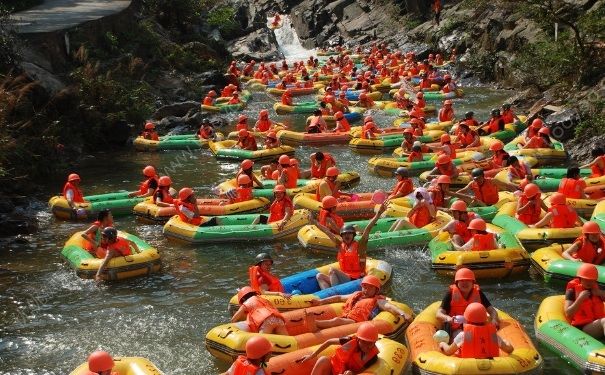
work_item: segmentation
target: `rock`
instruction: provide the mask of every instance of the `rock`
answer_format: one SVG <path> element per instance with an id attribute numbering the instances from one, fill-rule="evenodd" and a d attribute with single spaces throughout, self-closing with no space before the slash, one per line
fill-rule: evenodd
<path id="1" fill-rule="evenodd" d="M 11 213 L 15 208 L 15 206 L 11 200 L 7 197 L 0 197 L 0 213 Z"/>
<path id="2" fill-rule="evenodd" d="M 22 62 L 21 66 L 26 76 L 34 81 L 37 81 L 51 96 L 57 93 L 65 88 L 65 84 L 59 80 L 59 78 L 43 68 L 39 66 L 29 62 Z"/>
<path id="3" fill-rule="evenodd" d="M 157 125 L 157 127 L 164 131 L 172 129 L 179 126 L 184 126 L 185 124 L 182 117 L 171 116 L 167 116 L 167 117 L 162 118 Z"/>
<path id="4" fill-rule="evenodd" d="M 574 137 L 576 125 L 580 122 L 580 114 L 574 109 L 565 109 L 561 111 L 553 113 L 546 117 L 545 122 L 550 129 L 552 137 L 560 141 L 565 141 Z"/>
<path id="5" fill-rule="evenodd" d="M 0 214 L 0 236 L 5 237 L 20 235 L 25 234 L 31 234 L 36 232 L 37 228 L 37 224 L 35 218 L 30 218 L 18 215 L 12 215 Z"/>
<path id="6" fill-rule="evenodd" d="M 270 29 L 264 27 L 247 35 L 230 42 L 226 47 L 235 59 L 247 61 L 251 59 L 264 61 L 269 60 L 277 60 L 281 58 L 281 54 L 277 49 L 277 44 L 273 33 L 269 31 Z"/>
<path id="7" fill-rule="evenodd" d="M 174 103 L 167 105 L 161 107 L 152 114 L 151 118 L 155 120 L 159 120 L 169 116 L 181 117 L 186 115 L 191 109 L 200 109 L 200 103 L 195 101 L 183 101 L 185 102 Z"/>
<path id="8" fill-rule="evenodd" d="M 215 87 L 224 87 L 228 83 L 224 73 L 217 70 L 210 70 L 212 71 L 207 71 L 197 75 L 195 77 L 198 85 L 202 87 L 202 91 L 207 91 L 204 86 L 210 87 L 214 86 Z M 213 88 L 208 88 L 209 90 Z"/>

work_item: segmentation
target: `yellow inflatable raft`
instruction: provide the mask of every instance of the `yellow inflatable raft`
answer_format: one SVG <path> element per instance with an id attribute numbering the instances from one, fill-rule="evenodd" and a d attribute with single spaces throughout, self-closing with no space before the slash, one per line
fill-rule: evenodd
<path id="1" fill-rule="evenodd" d="M 270 130 L 269 131 L 261 132 L 249 130 L 249 133 L 254 136 L 257 140 L 260 139 L 265 139 L 268 133 L 271 131 L 277 132 L 283 130 L 287 128 L 287 126 L 282 123 L 274 123 Z M 236 140 L 240 137 L 238 131 L 233 131 L 229 133 L 228 134 L 227 139 L 230 140 Z"/>
<path id="2" fill-rule="evenodd" d="M 115 373 L 119 375 L 163 375 L 164 373 L 157 368 L 150 360 L 140 357 L 113 357 L 114 365 L 112 369 L 112 374 Z M 90 374 L 88 362 L 84 362 L 73 371 L 69 375 L 86 375 Z"/>
<path id="3" fill-rule="evenodd" d="M 237 143 L 235 140 L 226 140 L 219 142 L 209 142 L 209 148 L 215 157 L 224 159 L 239 160 L 237 161 L 248 159 L 255 161 L 267 161 L 278 157 L 283 154 L 290 155 L 290 156 L 294 155 L 295 149 L 289 146 L 282 146 L 270 149 L 259 149 L 255 151 L 245 150 L 234 148 Z"/>

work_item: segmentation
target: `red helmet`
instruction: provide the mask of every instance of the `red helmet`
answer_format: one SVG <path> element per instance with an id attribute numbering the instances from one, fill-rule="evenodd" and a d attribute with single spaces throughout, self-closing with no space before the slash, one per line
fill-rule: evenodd
<path id="1" fill-rule="evenodd" d="M 88 367 L 90 371 L 97 373 L 108 371 L 113 369 L 114 365 L 114 361 L 109 353 L 105 351 L 96 351 L 89 355 L 88 362 Z"/>
<path id="2" fill-rule="evenodd" d="M 266 116 L 270 115 L 269 114 L 268 110 L 264 109 L 260 111 L 259 114 L 260 117 Z"/>
<path id="3" fill-rule="evenodd" d="M 158 185 L 162 187 L 167 187 L 171 185 L 172 183 L 172 182 L 169 176 L 161 176 L 158 181 Z"/>
<path id="4" fill-rule="evenodd" d="M 365 322 L 360 325 L 357 330 L 356 335 L 358 338 L 364 341 L 371 342 L 376 342 L 378 339 L 378 330 L 374 325 L 373 323 L 369 322 Z"/>
<path id="5" fill-rule="evenodd" d="M 237 293 L 239 303 L 242 304 L 243 301 L 242 301 L 244 297 L 245 297 L 249 294 L 253 294 L 257 295 L 258 293 L 252 288 L 248 286 L 246 286 L 238 290 L 238 295 Z"/>
<path id="6" fill-rule="evenodd" d="M 416 98 L 420 99 L 424 97 L 424 95 L 422 91 L 416 93 Z"/>
<path id="7" fill-rule="evenodd" d="M 249 176 L 245 174 L 241 174 L 240 176 L 239 174 L 237 181 L 239 186 L 240 185 L 246 185 L 250 183 L 251 181 L 250 177 Z"/>
<path id="8" fill-rule="evenodd" d="M 449 156 L 445 155 L 440 155 L 437 160 L 437 164 L 438 164 L 442 165 L 447 164 L 451 162 L 451 158 Z"/>
<path id="9" fill-rule="evenodd" d="M 503 150 L 504 145 L 503 144 L 503 143 L 499 141 L 490 145 L 490 150 L 493 151 L 498 151 Z"/>
<path id="10" fill-rule="evenodd" d="M 327 209 L 331 208 L 336 207 L 338 203 L 336 198 L 330 195 L 326 196 L 322 199 L 322 208 Z"/>
<path id="11" fill-rule="evenodd" d="M 455 211 L 467 212 L 468 208 L 467 209 L 467 205 L 464 201 L 460 200 L 456 200 L 458 201 L 453 202 L 450 208 L 450 210 Z"/>
<path id="12" fill-rule="evenodd" d="M 242 114 L 243 115 L 239 115 L 238 119 L 238 123 L 242 123 L 247 121 L 248 119 L 248 117 L 246 115 Z"/>
<path id="13" fill-rule="evenodd" d="M 156 171 L 154 167 L 149 165 L 150 166 L 146 166 L 143 170 L 143 175 L 147 177 L 153 177 L 157 175 Z"/>
<path id="14" fill-rule="evenodd" d="M 550 203 L 553 205 L 562 205 L 566 204 L 566 197 L 564 194 L 556 192 L 557 193 L 553 193 L 550 198 Z"/>
<path id="15" fill-rule="evenodd" d="M 247 341 L 245 346 L 246 350 L 246 357 L 249 359 L 257 360 L 262 358 L 268 354 L 272 352 L 272 344 L 266 337 L 262 336 L 254 336 Z"/>
<path id="16" fill-rule="evenodd" d="M 464 312 L 464 317 L 466 321 L 472 324 L 479 324 L 484 323 L 487 319 L 487 310 L 482 304 L 477 302 L 473 302 L 467 306 Z"/>
<path id="17" fill-rule="evenodd" d="M 454 282 L 467 280 L 468 281 L 476 281 L 476 279 L 473 271 L 467 268 L 461 268 L 456 271 Z"/>
<path id="18" fill-rule="evenodd" d="M 68 180 L 69 182 L 76 181 L 81 181 L 81 180 L 79 175 L 75 173 L 71 173 L 70 175 L 69 173 Z"/>
<path id="19" fill-rule="evenodd" d="M 576 276 L 584 279 L 591 280 L 595 281 L 598 280 L 598 270 L 594 264 L 588 263 L 583 263 L 578 269 L 576 275 Z"/>
<path id="20" fill-rule="evenodd" d="M 537 129 L 541 128 L 543 125 L 543 121 L 539 118 L 537 118 L 533 120 L 531 126 L 532 128 Z"/>
<path id="21" fill-rule="evenodd" d="M 550 129 L 546 127 L 541 127 L 538 131 L 539 134 L 550 135 Z"/>
<path id="22" fill-rule="evenodd" d="M 410 123 L 411 124 L 412 124 L 420 126 L 424 125 L 424 123 L 421 119 L 417 118 L 413 118 L 409 121 Z"/>
<path id="23" fill-rule="evenodd" d="M 279 164 L 285 165 L 289 165 L 290 161 L 290 160 L 289 156 L 284 154 L 285 155 L 281 155 L 278 160 Z"/>
<path id="24" fill-rule="evenodd" d="M 381 284 L 380 280 L 376 276 L 372 275 L 366 275 L 362 280 L 361 285 L 365 285 L 364 284 L 368 285 L 373 286 L 376 288 L 380 289 L 382 285 Z"/>
<path id="25" fill-rule="evenodd" d="M 208 92 L 208 96 L 214 97 L 218 95 L 217 94 L 214 90 L 212 90 Z"/>
<path id="26" fill-rule="evenodd" d="M 338 168 L 334 167 L 331 167 L 326 170 L 326 176 L 330 177 L 334 177 L 339 175 L 339 171 Z"/>
<path id="27" fill-rule="evenodd" d="M 153 123 L 149 122 L 148 121 L 145 125 L 145 130 L 150 130 L 155 129 L 155 125 Z"/>
<path id="28" fill-rule="evenodd" d="M 451 178 L 449 176 L 445 175 L 440 175 L 437 179 L 437 183 L 440 184 L 450 184 L 451 182 Z"/>
<path id="29" fill-rule="evenodd" d="M 247 170 L 253 167 L 254 163 L 253 161 L 249 159 L 244 159 L 246 160 L 243 160 L 240 166 L 241 166 L 241 169 L 246 170 Z"/>
<path id="30" fill-rule="evenodd" d="M 530 183 L 526 185 L 524 189 L 524 194 L 529 198 L 531 198 L 535 196 L 536 195 L 541 193 L 540 189 L 537 185 L 533 183 Z"/>
<path id="31" fill-rule="evenodd" d="M 451 142 L 451 138 L 449 134 L 442 134 L 440 138 L 441 143 Z"/>
<path id="32" fill-rule="evenodd" d="M 285 185 L 279 184 L 275 186 L 273 190 L 274 193 L 285 193 L 286 191 Z M 276 170 L 275 172 L 277 172 Z"/>
<path id="33" fill-rule="evenodd" d="M 595 222 L 591 221 L 587 221 L 587 222 L 583 224 L 582 231 L 583 234 L 600 234 L 601 232 L 600 226 Z"/>
<path id="34" fill-rule="evenodd" d="M 449 100 L 445 100 L 443 104 L 445 105 L 443 106 L 450 106 L 454 103 L 452 101 L 448 99 Z"/>
<path id="35" fill-rule="evenodd" d="M 249 132 L 245 129 L 240 129 L 238 133 L 238 135 L 240 138 L 244 138 L 248 136 L 249 134 Z"/>
<path id="36" fill-rule="evenodd" d="M 486 224 L 484 220 L 479 218 L 475 219 L 474 219 L 469 223 L 468 228 L 470 230 L 486 231 Z"/>
<path id="37" fill-rule="evenodd" d="M 186 200 L 194 193 L 192 189 L 187 187 L 183 188 L 179 191 L 179 198 L 181 201 L 185 201 Z"/>
<path id="38" fill-rule="evenodd" d="M 404 129 L 403 133 L 406 134 L 414 134 L 414 132 L 411 128 L 407 128 L 405 129 Z"/>

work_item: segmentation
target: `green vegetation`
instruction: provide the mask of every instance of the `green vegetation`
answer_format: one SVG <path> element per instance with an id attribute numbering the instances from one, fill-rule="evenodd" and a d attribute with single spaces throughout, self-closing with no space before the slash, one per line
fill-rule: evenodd
<path id="1" fill-rule="evenodd" d="M 0 74 L 13 68 L 19 59 L 19 55 L 17 49 L 18 43 L 9 18 L 10 14 L 8 9 L 0 5 Z"/>
<path id="2" fill-rule="evenodd" d="M 605 99 L 599 97 L 594 100 L 587 100 L 588 107 L 583 111 L 582 120 L 575 128 L 575 133 L 576 137 L 583 136 L 595 136 L 605 134 Z"/>
<path id="3" fill-rule="evenodd" d="M 235 11 L 232 7 L 227 6 L 223 7 L 217 7 L 211 10 L 208 15 L 208 25 L 218 28 L 221 33 L 224 37 L 228 38 L 237 32 L 241 30 L 240 26 L 235 20 Z"/>

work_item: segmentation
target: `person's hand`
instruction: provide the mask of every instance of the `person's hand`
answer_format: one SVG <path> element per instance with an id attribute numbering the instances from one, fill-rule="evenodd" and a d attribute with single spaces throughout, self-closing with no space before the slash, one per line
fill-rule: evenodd
<path id="1" fill-rule="evenodd" d="M 411 316 L 404 312 L 403 312 L 398 315 L 402 317 L 403 317 L 405 321 L 410 321 L 412 319 Z"/>
<path id="2" fill-rule="evenodd" d="M 315 298 L 310 300 L 310 304 L 313 306 L 319 306 L 321 304 L 319 299 L 315 299 Z"/>
<path id="3" fill-rule="evenodd" d="M 440 351 L 444 352 L 447 348 L 449 346 L 445 343 L 440 341 L 439 346 Z"/>
<path id="4" fill-rule="evenodd" d="M 303 356 L 301 360 L 300 359 L 299 363 L 303 363 L 314 358 L 316 356 L 313 353 L 308 355 Z"/>
<path id="5" fill-rule="evenodd" d="M 591 292 L 588 290 L 584 290 L 577 296 L 576 300 L 581 302 L 586 300 L 591 297 Z"/>
<path id="6" fill-rule="evenodd" d="M 98 284 L 99 283 L 103 281 L 101 277 L 101 275 L 97 274 L 95 276 L 95 280 Z"/>

